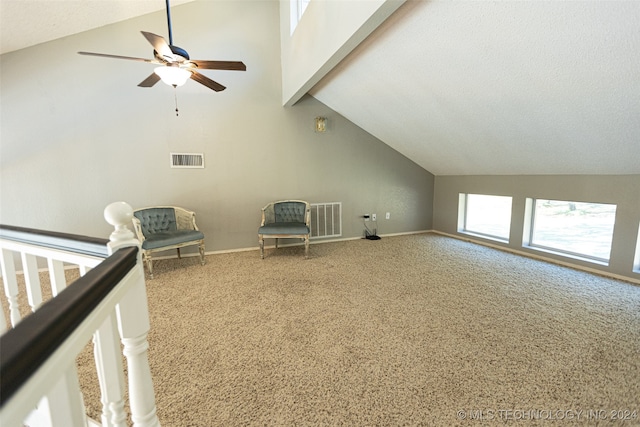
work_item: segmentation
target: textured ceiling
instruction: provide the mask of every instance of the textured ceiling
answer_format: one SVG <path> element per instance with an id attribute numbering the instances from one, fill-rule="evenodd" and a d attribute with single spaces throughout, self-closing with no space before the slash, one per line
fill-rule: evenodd
<path id="1" fill-rule="evenodd" d="M 511 174 L 639 174 L 640 168 L 640 1 L 575 1 L 567 2 L 525 1 L 410 1 L 405 4 L 310 91 L 313 96 L 436 175 Z"/>
<path id="2" fill-rule="evenodd" d="M 0 0 L 0 54 L 6 53 L 113 23 L 165 9 L 165 0 Z M 194 0 L 171 0 L 171 7 Z"/>
<path id="3" fill-rule="evenodd" d="M 310 91 L 314 97 L 436 175 L 541 174 L 640 174 L 640 0 L 618 1 L 408 1 Z M 0 54 L 163 9 L 164 0 L 0 0 Z M 192 0 L 172 0 L 172 6 Z"/>

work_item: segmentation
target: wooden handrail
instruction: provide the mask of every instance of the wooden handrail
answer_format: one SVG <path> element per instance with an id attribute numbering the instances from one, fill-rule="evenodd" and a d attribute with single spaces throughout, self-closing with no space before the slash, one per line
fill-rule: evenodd
<path id="1" fill-rule="evenodd" d="M 44 304 L 35 312 L 23 319 L 20 323 L 0 337 L 0 408 L 4 405 L 13 395 L 91 312 L 135 266 L 137 261 L 138 248 L 134 246 L 120 249 L 93 269 L 66 288 L 55 297 Z M 63 240 L 70 238 L 77 242 L 77 237 L 63 234 L 48 232 L 49 244 L 59 244 Z M 99 241 L 104 246 L 105 240 L 89 238 L 81 245 L 83 251 L 92 248 L 93 254 L 97 253 L 93 244 Z M 9 229 L 17 233 L 24 233 L 26 229 L 2 226 L 1 234 L 3 238 L 8 238 L 4 231 Z M 42 233 L 31 230 L 34 235 Z"/>

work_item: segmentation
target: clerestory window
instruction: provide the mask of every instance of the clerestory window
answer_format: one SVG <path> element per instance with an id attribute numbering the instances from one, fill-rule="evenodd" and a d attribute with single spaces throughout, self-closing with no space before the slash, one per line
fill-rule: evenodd
<path id="1" fill-rule="evenodd" d="M 512 198 L 507 196 L 502 196 L 475 194 L 460 194 L 458 231 L 464 233 L 476 235 L 496 240 L 507 242 L 509 241 L 509 237 L 511 222 Z"/>
<path id="2" fill-rule="evenodd" d="M 527 203 L 529 212 L 530 222 L 525 229 L 524 244 L 532 248 L 554 252 L 573 257 L 583 258 L 594 261 L 608 263 L 610 256 L 616 212 L 616 205 L 610 204 L 556 200 L 542 199 L 528 199 Z"/>
<path id="3" fill-rule="evenodd" d="M 303 15 L 306 10 L 308 5 L 311 0 L 290 0 L 291 11 L 290 20 L 291 24 L 290 33 L 292 34 L 300 21 Z"/>

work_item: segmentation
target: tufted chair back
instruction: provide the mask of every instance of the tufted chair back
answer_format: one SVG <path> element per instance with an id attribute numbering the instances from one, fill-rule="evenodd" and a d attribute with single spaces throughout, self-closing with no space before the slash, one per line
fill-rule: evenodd
<path id="1" fill-rule="evenodd" d="M 302 202 L 288 201 L 284 202 L 279 202 L 274 204 L 274 208 L 275 220 L 276 223 L 287 223 L 292 222 L 301 223 L 305 223 L 306 204 Z"/>
<path id="2" fill-rule="evenodd" d="M 299 200 L 284 200 L 270 203 L 262 209 L 262 225 L 278 223 L 299 223 L 306 224 L 310 219 L 309 203 Z"/>
<path id="3" fill-rule="evenodd" d="M 164 232 L 176 231 L 177 228 L 176 223 L 175 210 L 172 208 L 162 208 L 150 208 L 134 212 L 134 214 L 140 221 L 141 228 L 144 236 L 148 238 L 152 234 Z"/>

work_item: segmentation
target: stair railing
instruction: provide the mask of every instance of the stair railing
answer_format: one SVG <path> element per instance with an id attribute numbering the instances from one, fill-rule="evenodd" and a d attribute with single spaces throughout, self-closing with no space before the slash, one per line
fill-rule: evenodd
<path id="1" fill-rule="evenodd" d="M 101 426 L 125 427 L 128 423 L 125 411 L 125 378 L 122 362 L 122 354 L 126 357 L 130 414 L 134 426 L 159 427 L 147 351 L 148 347 L 147 336 L 150 327 L 144 273 L 137 240 L 128 228 L 133 212 L 130 206 L 121 201 L 108 205 L 104 212 L 105 219 L 116 228 L 107 240 L 8 226 L 0 226 L 0 258 L 2 278 L 8 305 L 11 328 L 7 327 L 4 312 L 0 319 L 0 379 L 0 425 L 8 427 L 19 426 L 54 426 L 67 427 L 99 425 L 87 417 L 80 388 L 75 360 L 92 337 L 102 405 Z M 43 303 L 38 259 L 45 259 L 50 278 L 52 298 Z M 32 313 L 22 318 L 18 304 L 18 274 L 23 274 L 29 306 Z M 69 265 L 77 266 L 81 277 L 67 286 L 65 272 Z M 16 272 L 15 261 L 21 259 L 22 273 Z"/>

